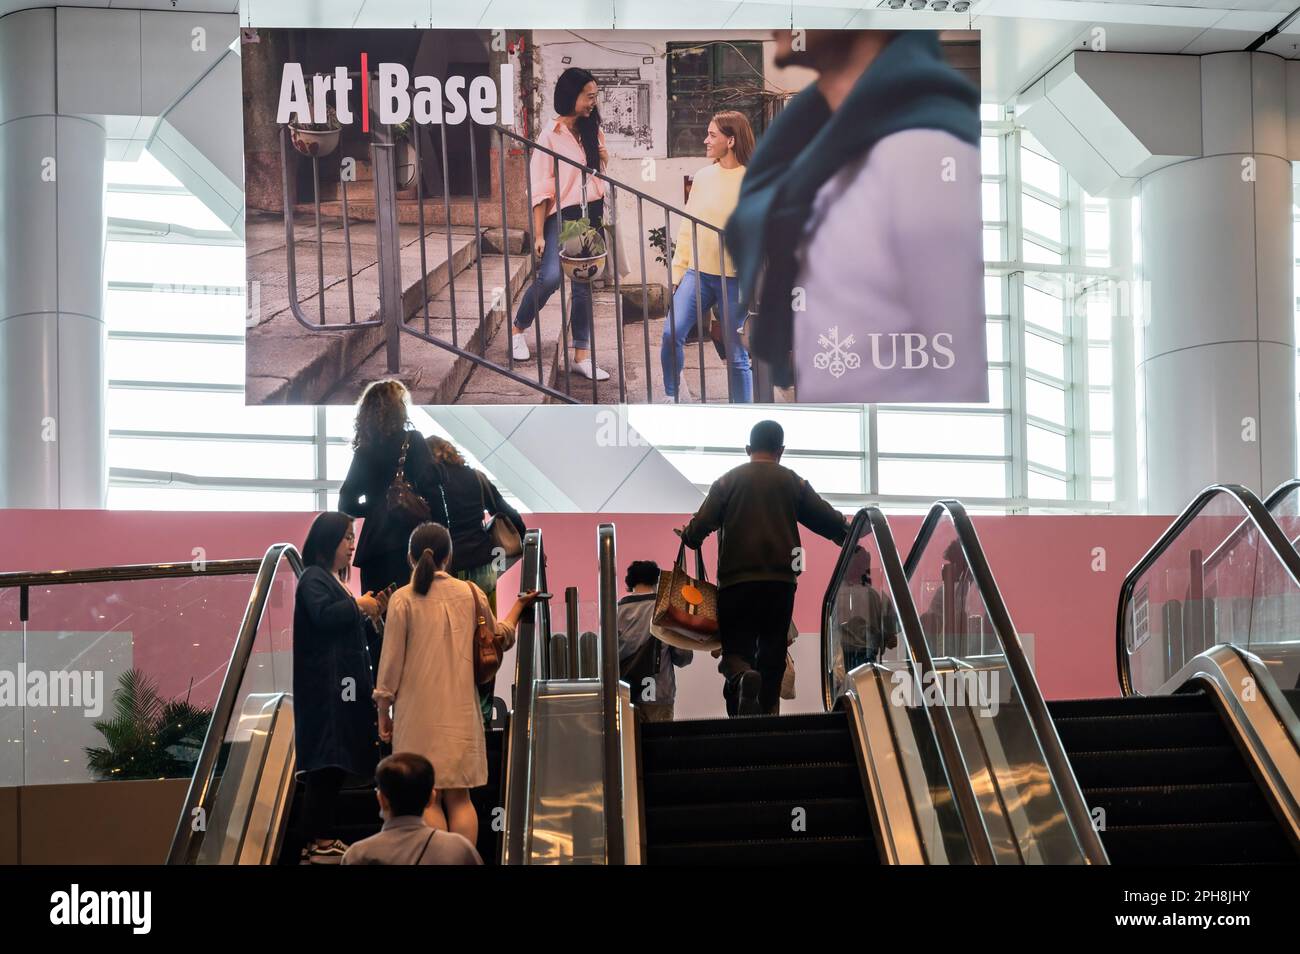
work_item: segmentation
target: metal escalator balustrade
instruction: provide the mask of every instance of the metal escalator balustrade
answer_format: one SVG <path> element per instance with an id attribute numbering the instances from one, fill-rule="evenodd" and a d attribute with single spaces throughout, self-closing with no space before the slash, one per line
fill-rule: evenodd
<path id="1" fill-rule="evenodd" d="M 1243 486 L 1224 484 L 1207 487 L 1188 505 L 1124 579 L 1120 593 L 1116 634 L 1117 669 L 1123 699 L 1058 702 L 1053 707 L 1091 804 L 1105 816 L 1104 838 L 1121 861 L 1142 862 L 1154 857 L 1216 863 L 1272 863 L 1295 860 L 1300 849 L 1300 722 L 1278 679 L 1292 680 L 1300 631 L 1300 556 L 1267 507 Z M 1275 507 L 1288 493 L 1285 485 L 1269 497 Z"/>
<path id="2" fill-rule="evenodd" d="M 277 857 L 293 785 L 294 759 L 292 710 L 288 667 L 283 667 L 268 691 L 259 691 L 260 667 L 249 669 L 255 655 L 291 653 L 293 595 L 280 586 L 282 567 L 288 567 L 294 581 L 304 572 L 300 554 L 290 543 L 273 544 L 261 560 L 228 665 L 167 856 L 167 864 L 272 863 Z M 274 593 L 281 614 L 288 603 L 287 619 L 260 640 Z"/>
<path id="3" fill-rule="evenodd" d="M 849 653 L 848 666 L 840 635 L 850 631 L 863 648 L 870 631 L 919 638 L 919 626 L 887 521 L 877 508 L 866 508 L 855 517 L 826 594 L 821 647 L 824 713 L 640 724 L 642 786 L 646 823 L 646 858 L 650 864 L 728 864 L 935 863 L 971 860 L 963 823 L 978 825 L 972 796 L 967 790 L 965 815 L 960 807 L 962 773 L 949 782 L 924 710 L 889 706 L 890 670 Z M 874 586 L 861 580 L 868 550 L 883 569 L 884 582 Z M 858 576 L 858 604 L 844 586 L 850 566 Z"/>
<path id="4" fill-rule="evenodd" d="M 970 518 L 957 500 L 941 500 L 931 508 L 906 559 L 905 571 L 919 614 L 924 646 L 932 658 L 933 692 L 954 724 L 962 764 L 969 775 L 996 864 L 1107 864 L 1108 858 L 1022 644 L 1009 615 Z"/>
<path id="5" fill-rule="evenodd" d="M 619 686 L 615 600 L 616 579 L 613 525 L 598 527 L 597 546 L 600 634 L 594 641 L 577 635 L 576 595 L 568 601 L 571 612 L 564 642 L 550 632 L 549 607 L 542 601 L 534 605 L 528 627 L 521 626 L 516 655 L 516 713 L 512 722 L 506 773 L 506 830 L 504 862 L 508 864 L 632 864 L 638 860 L 639 832 L 635 792 L 627 794 L 625 777 L 634 777 L 635 759 L 628 763 L 628 737 L 624 730 L 632 715 L 626 686 Z M 538 534 L 533 559 L 525 547 L 524 587 L 546 591 L 545 563 Z"/>

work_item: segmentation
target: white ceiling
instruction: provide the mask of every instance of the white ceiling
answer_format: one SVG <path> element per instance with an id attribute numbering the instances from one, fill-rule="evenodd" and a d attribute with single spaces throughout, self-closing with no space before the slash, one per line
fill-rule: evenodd
<path id="1" fill-rule="evenodd" d="M 663 0 L 566 0 L 550 4 L 532 0 L 241 0 L 71 0 L 58 5 L 230 13 L 238 13 L 240 22 L 257 26 L 352 27 L 444 27 L 619 28 L 755 29 L 785 26 L 852 28 L 927 26 L 939 28 L 975 28 L 982 31 L 984 93 L 987 102 L 1007 102 L 1071 51 L 1092 41 L 1096 27 L 1104 29 L 1107 50 L 1195 54 L 1243 49 L 1300 6 L 1300 0 L 973 0 L 968 14 L 881 10 L 879 0 Z M 1261 49 L 1289 58 L 1300 58 L 1300 23 L 1300 18 Z M 0 15 L 39 5 L 35 0 L 0 0 Z"/>

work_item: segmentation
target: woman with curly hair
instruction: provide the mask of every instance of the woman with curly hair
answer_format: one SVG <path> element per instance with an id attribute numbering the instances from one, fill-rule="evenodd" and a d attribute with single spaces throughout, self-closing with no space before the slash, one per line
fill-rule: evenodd
<path id="1" fill-rule="evenodd" d="M 358 401 L 351 466 L 340 490 L 339 509 L 350 516 L 364 518 L 353 562 L 360 571 L 362 592 L 380 593 L 390 586 L 404 586 L 411 576 L 406 553 L 411 531 L 426 519 L 446 520 L 442 468 L 433 460 L 423 435 L 410 425 L 407 411 L 409 395 L 403 383 L 395 380 L 382 380 L 369 384 Z M 406 484 L 429 511 L 417 514 L 401 504 L 399 467 Z M 377 630 L 369 635 L 372 666 L 377 664 L 382 640 Z"/>

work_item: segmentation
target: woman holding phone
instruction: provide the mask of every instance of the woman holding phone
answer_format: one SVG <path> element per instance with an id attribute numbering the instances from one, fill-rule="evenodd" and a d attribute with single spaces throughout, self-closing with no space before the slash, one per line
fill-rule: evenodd
<path id="1" fill-rule="evenodd" d="M 296 586 L 292 642 L 297 774 L 304 784 L 303 831 L 306 841 L 301 862 L 315 864 L 338 863 L 348 846 L 334 837 L 338 793 L 348 778 L 371 779 L 379 756 L 374 713 L 368 701 L 373 685 L 366 633 L 384 611 L 387 595 L 368 592 L 356 597 L 346 586 L 355 543 L 352 518 L 340 512 L 319 513 L 312 524 L 301 552 L 305 568 Z"/>
<path id="2" fill-rule="evenodd" d="M 475 673 L 478 625 L 480 617 L 492 628 L 503 651 L 514 644 L 517 623 L 538 595 L 534 591 L 520 596 L 504 619 L 497 619 L 480 587 L 471 582 L 456 579 L 447 571 L 452 559 L 452 537 L 445 526 L 430 522 L 417 527 L 409 539 L 410 583 L 394 592 L 388 603 L 387 628 L 374 696 L 378 712 L 380 739 L 392 742 L 394 751 L 420 753 L 433 764 L 436 792 L 424 817 L 431 827 L 460 834 L 476 844 L 479 821 L 468 790 L 486 784 L 488 776 L 485 737 Z"/>

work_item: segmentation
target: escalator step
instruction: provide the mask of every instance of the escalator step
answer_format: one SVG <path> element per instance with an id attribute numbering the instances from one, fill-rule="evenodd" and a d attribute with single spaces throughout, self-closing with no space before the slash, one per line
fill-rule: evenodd
<path id="1" fill-rule="evenodd" d="M 647 771 L 655 771 L 690 768 L 745 766 L 799 762 L 851 762 L 854 758 L 852 740 L 846 728 L 833 729 L 752 733 L 733 733 L 676 737 L 642 738 L 643 763 Z"/>
<path id="2" fill-rule="evenodd" d="M 836 712 L 775 716 L 753 716 L 733 718 L 689 720 L 640 724 L 642 739 L 724 734 L 729 735 L 756 733 L 814 731 L 840 728 L 846 730 L 847 718 L 843 712 Z"/>
<path id="3" fill-rule="evenodd" d="M 1109 827 L 1100 834 L 1112 864 L 1206 864 L 1242 863 L 1297 863 L 1297 856 L 1277 822 L 1270 819 L 1266 821 L 1228 821 L 1209 823 Z"/>
<path id="4" fill-rule="evenodd" d="M 1090 810 L 1103 809 L 1106 827 L 1122 827 L 1138 825 L 1207 823 L 1229 819 L 1236 821 L 1264 821 L 1272 818 L 1270 807 L 1254 782 L 1234 782 L 1218 784 L 1159 785 L 1084 789 L 1084 798 Z"/>
<path id="5" fill-rule="evenodd" d="M 1149 714 L 1184 712 L 1214 712 L 1213 703 L 1204 692 L 1198 691 L 1171 695 L 1118 697 L 1095 699 L 1059 700 L 1047 702 L 1049 711 L 1054 720 L 1075 717 L 1092 717 L 1112 715 Z"/>
<path id="6" fill-rule="evenodd" d="M 643 773 L 645 803 L 648 808 L 684 804 L 713 804 L 724 802 L 791 800 L 801 798 L 863 798 L 862 785 L 857 765 L 851 762 L 837 762 L 714 768 L 681 769 Z"/>
<path id="7" fill-rule="evenodd" d="M 1082 789 L 1251 781 L 1251 776 L 1238 750 L 1231 746 L 1208 746 L 1114 751 L 1070 752 L 1070 761 Z"/>
<path id="8" fill-rule="evenodd" d="M 869 864 L 878 863 L 878 854 L 874 842 L 865 838 L 844 837 L 840 838 L 791 837 L 787 838 L 721 842 L 704 842 L 650 847 L 647 852 L 648 863 L 659 865 L 694 865 Z"/>
<path id="9" fill-rule="evenodd" d="M 865 799 L 859 798 L 811 798 L 766 802 L 691 804 L 646 808 L 646 840 L 652 847 L 705 840 L 738 841 L 753 839 L 779 839 L 804 834 L 826 837 L 872 838 L 871 820 Z M 798 818 L 802 820 L 803 828 L 797 832 L 792 828 Z M 804 811 L 796 816 L 797 808 Z"/>
<path id="10" fill-rule="evenodd" d="M 1218 715 L 1213 712 L 1186 712 L 1182 713 L 1154 713 L 1058 717 L 1055 724 L 1063 745 L 1070 752 L 1103 751 L 1115 748 L 1117 740 L 1122 740 L 1126 749 L 1151 749 L 1230 744 L 1231 738 Z"/>

